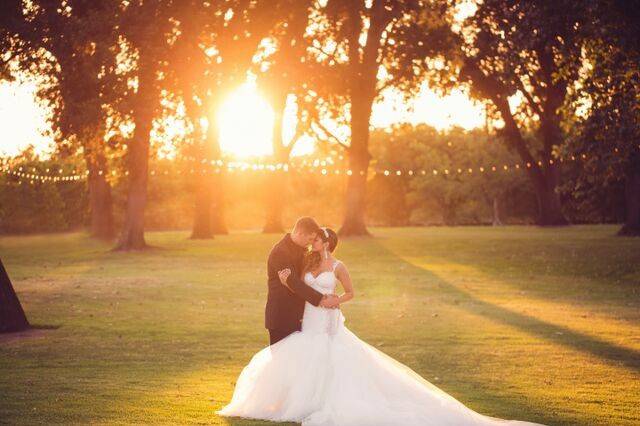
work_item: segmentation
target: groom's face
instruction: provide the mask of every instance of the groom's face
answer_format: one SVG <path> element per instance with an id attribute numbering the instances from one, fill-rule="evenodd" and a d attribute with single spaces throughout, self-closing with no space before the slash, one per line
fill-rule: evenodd
<path id="1" fill-rule="evenodd" d="M 308 247 L 308 246 L 313 244 L 317 236 L 317 233 L 313 232 L 306 235 L 305 246 Z"/>
<path id="2" fill-rule="evenodd" d="M 308 248 L 313 242 L 317 233 L 313 232 L 307 233 L 299 230 L 291 234 L 292 238 L 297 245 L 301 247 Z"/>

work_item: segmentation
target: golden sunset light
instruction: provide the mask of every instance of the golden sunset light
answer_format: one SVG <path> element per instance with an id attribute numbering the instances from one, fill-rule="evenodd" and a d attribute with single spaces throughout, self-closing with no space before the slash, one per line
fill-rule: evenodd
<path id="1" fill-rule="evenodd" d="M 383 128 L 388 127 L 396 123 L 410 123 L 415 125 L 425 123 L 439 130 L 446 130 L 454 126 L 458 126 L 467 130 L 483 126 L 485 119 L 484 110 L 482 106 L 471 101 L 467 95 L 461 90 L 454 90 L 451 94 L 441 97 L 431 90 L 424 84 L 417 97 L 407 103 L 401 94 L 396 91 L 385 93 L 384 100 L 374 105 L 371 122 L 374 127 Z"/>
<path id="2" fill-rule="evenodd" d="M 424 86 L 418 96 L 407 103 L 399 93 L 390 91 L 385 94 L 383 101 L 374 104 L 371 124 L 377 128 L 386 128 L 396 123 L 427 124 L 444 131 L 456 125 L 467 130 L 484 125 L 484 111 L 481 105 L 474 104 L 462 91 L 457 90 L 442 98 Z M 247 83 L 228 96 L 218 113 L 220 125 L 220 141 L 223 152 L 238 157 L 266 156 L 272 153 L 273 110 L 266 100 L 260 95 L 254 84 Z M 9 83 L 0 84 L 0 125 L 3 130 L 3 138 L 0 144 L 0 154 L 14 155 L 32 143 L 38 152 L 48 152 L 52 140 L 44 134 L 48 127 L 46 120 L 47 110 L 36 101 L 36 84 L 30 81 Z M 290 140 L 295 130 L 295 106 L 288 105 L 284 118 L 284 140 Z M 300 139 L 296 144 L 292 155 L 304 155 L 311 153 L 314 148 L 314 140 L 307 136 Z M 169 119 L 166 125 L 168 130 L 165 140 L 179 138 L 184 129 L 179 123 Z M 162 153 L 170 154 L 165 148 Z"/>
<path id="3" fill-rule="evenodd" d="M 254 86 L 246 84 L 235 92 L 231 94 L 223 104 L 218 114 L 220 129 L 220 144 L 223 151 L 238 157 L 261 156 L 272 154 L 272 145 L 273 109 L 257 92 Z"/>
<path id="4" fill-rule="evenodd" d="M 47 112 L 45 108 L 37 102 L 35 98 L 37 87 L 33 81 L 0 82 L 0 128 L 2 132 L 0 139 L 0 155 L 15 155 L 24 148 L 31 144 L 40 152 L 46 151 L 50 146 L 50 139 L 43 134 L 47 128 L 46 118 Z"/>
<path id="5" fill-rule="evenodd" d="M 308 426 L 464 426 L 640 425 L 640 177 L 640 69 L 640 8 L 628 1 L 384 0 L 93 0 L 4 0 L 0 18 L 0 424 L 292 424 Z"/>

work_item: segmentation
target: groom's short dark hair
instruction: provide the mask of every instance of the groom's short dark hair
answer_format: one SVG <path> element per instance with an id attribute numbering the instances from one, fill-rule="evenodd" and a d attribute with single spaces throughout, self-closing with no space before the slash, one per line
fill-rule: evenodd
<path id="1" fill-rule="evenodd" d="M 312 217 L 308 217 L 300 217 L 296 222 L 293 229 L 294 232 L 301 232 L 305 234 L 316 233 L 320 232 L 320 228 L 316 221 Z"/>

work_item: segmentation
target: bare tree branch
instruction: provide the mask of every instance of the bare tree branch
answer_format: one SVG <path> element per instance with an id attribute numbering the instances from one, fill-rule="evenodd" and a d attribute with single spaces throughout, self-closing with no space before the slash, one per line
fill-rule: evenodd
<path id="1" fill-rule="evenodd" d="M 350 148 L 350 146 L 344 142 L 332 132 L 328 129 L 321 123 L 317 120 L 313 120 L 311 128 L 317 134 L 316 130 L 312 128 L 314 123 L 324 134 L 344 148 L 347 152 Z"/>
<path id="2" fill-rule="evenodd" d="M 533 111 L 541 118 L 543 114 L 542 110 L 539 105 L 535 102 L 533 97 L 528 91 L 525 87 L 520 77 L 517 77 L 516 80 L 519 88 L 523 95 L 526 99 Z"/>

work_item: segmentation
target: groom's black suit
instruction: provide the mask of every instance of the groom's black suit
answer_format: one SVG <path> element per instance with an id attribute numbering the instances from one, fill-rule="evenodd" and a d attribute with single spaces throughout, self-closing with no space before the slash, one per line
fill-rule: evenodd
<path id="1" fill-rule="evenodd" d="M 318 307 L 323 295 L 304 283 L 301 278 L 305 248 L 298 246 L 291 238 L 288 232 L 272 249 L 269 255 L 267 264 L 268 282 L 268 296 L 265 311 L 265 326 L 269 331 L 271 345 L 292 333 L 301 329 L 305 300 Z M 281 283 L 277 272 L 287 268 L 291 269 L 291 273 L 287 282 L 294 293 Z"/>

